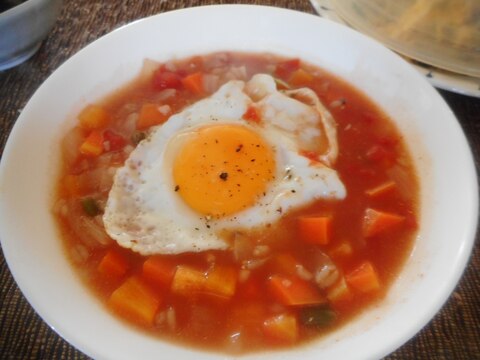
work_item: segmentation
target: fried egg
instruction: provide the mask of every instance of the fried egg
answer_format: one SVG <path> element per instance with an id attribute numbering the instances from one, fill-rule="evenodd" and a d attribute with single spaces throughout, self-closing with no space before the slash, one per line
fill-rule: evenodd
<path id="1" fill-rule="evenodd" d="M 345 187 L 333 167 L 338 150 L 334 121 L 313 92 L 307 89 L 286 92 L 278 91 L 273 77 L 258 73 L 249 82 L 230 81 L 209 97 L 199 101 L 173 116 L 161 126 L 153 127 L 147 138 L 133 150 L 123 166 L 117 170 L 105 209 L 103 220 L 108 234 L 122 246 L 143 254 L 175 254 L 185 252 L 197 252 L 212 249 L 227 249 L 230 245 L 221 235 L 227 231 L 246 231 L 268 226 L 290 211 L 319 199 L 343 199 L 346 195 Z M 319 154 L 317 162 L 303 155 L 312 151 Z M 253 110 L 256 116 L 250 119 L 244 115 Z"/>

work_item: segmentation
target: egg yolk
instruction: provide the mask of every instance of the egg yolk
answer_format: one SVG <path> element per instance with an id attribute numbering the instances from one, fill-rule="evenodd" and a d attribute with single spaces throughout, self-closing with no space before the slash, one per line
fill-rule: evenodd
<path id="1" fill-rule="evenodd" d="M 192 133 L 179 151 L 173 163 L 173 175 L 175 183 L 175 190 L 191 208 L 202 214 L 216 217 L 220 217 L 236 213 L 253 205 L 259 197 L 263 196 L 269 182 L 274 178 L 275 162 L 273 151 L 263 138 L 253 131 L 243 126 L 229 124 L 209 126 L 201 128 Z"/>

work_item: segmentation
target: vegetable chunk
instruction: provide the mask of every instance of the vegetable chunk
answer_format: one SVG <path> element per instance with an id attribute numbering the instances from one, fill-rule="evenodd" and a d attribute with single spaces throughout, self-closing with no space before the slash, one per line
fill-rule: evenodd
<path id="1" fill-rule="evenodd" d="M 284 305 L 291 305 L 295 306 L 300 305 L 308 305 L 325 303 L 325 298 L 320 293 L 317 288 L 308 282 L 298 278 L 287 276 L 271 275 L 268 280 L 269 289 L 278 301 Z"/>
<path id="2" fill-rule="evenodd" d="M 405 221 L 405 217 L 400 215 L 377 210 L 371 208 L 367 208 L 365 212 L 363 226 L 363 233 L 365 237 L 371 237 L 389 230 L 395 227 Z"/>
<path id="3" fill-rule="evenodd" d="M 111 248 L 102 259 L 97 269 L 102 275 L 108 278 L 114 279 L 118 279 L 124 276 L 128 270 L 129 266 L 127 259 L 121 254 L 117 251 Z"/>
<path id="4" fill-rule="evenodd" d="M 344 277 L 348 285 L 357 290 L 364 293 L 374 291 L 380 289 L 380 282 L 377 274 L 371 262 L 365 261 L 356 268 L 351 272 Z"/>
<path id="5" fill-rule="evenodd" d="M 112 293 L 108 302 L 108 305 L 115 311 L 122 314 L 136 322 L 148 325 L 152 325 L 156 314 L 160 306 L 161 302 L 158 296 L 156 296 L 138 277 L 130 277 L 118 288 Z"/>
<path id="6" fill-rule="evenodd" d="M 331 236 L 332 218 L 329 216 L 313 216 L 311 217 L 299 217 L 297 221 L 299 235 L 302 240 L 308 243 L 323 245 L 329 244 Z"/>
<path id="7" fill-rule="evenodd" d="M 296 317 L 294 315 L 285 313 L 268 318 L 264 321 L 263 326 L 263 331 L 266 336 L 272 340 L 277 341 L 284 343 L 292 343 L 296 341 L 298 337 L 299 333 L 297 321 Z"/>

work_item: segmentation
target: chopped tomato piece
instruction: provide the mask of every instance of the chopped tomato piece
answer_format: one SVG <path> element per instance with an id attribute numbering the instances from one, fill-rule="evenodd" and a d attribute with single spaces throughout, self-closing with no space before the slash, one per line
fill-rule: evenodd
<path id="1" fill-rule="evenodd" d="M 162 69 L 159 69 L 154 73 L 152 82 L 153 86 L 156 90 L 162 90 L 171 88 L 176 89 L 180 89 L 182 86 L 181 77 L 177 74 L 173 72 Z"/>
<path id="2" fill-rule="evenodd" d="M 188 75 L 181 80 L 182 83 L 185 89 L 186 89 L 192 93 L 198 95 L 202 95 L 204 92 L 203 77 L 203 73 L 199 72 L 197 72 L 192 74 Z"/>
<path id="3" fill-rule="evenodd" d="M 310 83 L 313 79 L 312 75 L 306 71 L 300 68 L 296 70 L 291 74 L 288 82 L 292 85 L 295 86 L 306 85 Z"/>
<path id="4" fill-rule="evenodd" d="M 376 210 L 371 208 L 367 208 L 365 212 L 363 224 L 363 235 L 367 237 L 371 237 L 389 230 L 396 227 L 405 221 L 405 217 L 397 214 Z"/>
<path id="5" fill-rule="evenodd" d="M 351 272 L 344 277 L 348 285 L 360 292 L 368 292 L 378 290 L 380 287 L 380 282 L 377 274 L 371 262 L 365 261 L 356 268 Z"/>
<path id="6" fill-rule="evenodd" d="M 138 277 L 130 277 L 118 288 L 112 293 L 108 301 L 109 307 L 136 322 L 144 324 L 151 325 L 160 306 L 161 302 L 160 298 L 144 283 Z"/>
<path id="7" fill-rule="evenodd" d="M 99 129 L 106 127 L 110 123 L 111 119 L 109 114 L 102 106 L 96 105 L 91 104 L 84 108 L 81 112 L 78 117 L 81 127 L 88 130 Z"/>
<path id="8" fill-rule="evenodd" d="M 104 139 L 104 147 L 106 151 L 116 151 L 120 150 L 125 146 L 127 142 L 125 138 L 122 136 L 116 133 L 111 130 L 107 130 L 103 133 Z"/>
<path id="9" fill-rule="evenodd" d="M 161 286 L 170 286 L 175 273 L 176 267 L 175 263 L 169 259 L 163 256 L 151 256 L 143 263 L 142 272 L 143 277 L 154 284 Z"/>
<path id="10" fill-rule="evenodd" d="M 253 106 L 249 106 L 246 111 L 243 115 L 242 118 L 248 121 L 250 121 L 256 123 L 260 123 L 261 121 L 261 119 L 260 114 L 259 114 L 257 109 Z"/>
<path id="11" fill-rule="evenodd" d="M 162 112 L 159 110 L 160 106 L 155 104 L 149 103 L 145 103 L 142 107 L 140 111 L 139 117 L 137 120 L 136 126 L 138 130 L 144 130 L 152 126 L 158 125 L 164 123 L 168 119 L 170 115 L 170 111 L 164 111 Z"/>
<path id="12" fill-rule="evenodd" d="M 290 276 L 273 275 L 268 278 L 268 285 L 271 292 L 279 302 L 285 305 L 304 305 L 321 304 L 325 302 L 325 298 L 320 293 L 318 289 L 313 284 L 298 278 Z"/>
<path id="13" fill-rule="evenodd" d="M 128 261 L 121 253 L 114 249 L 110 249 L 105 255 L 100 262 L 97 268 L 98 272 L 105 277 L 117 280 L 125 275 L 129 267 Z"/>
<path id="14" fill-rule="evenodd" d="M 104 139 L 103 132 L 99 130 L 92 130 L 91 132 L 82 144 L 81 144 L 79 149 L 80 153 L 89 156 L 97 156 L 103 153 L 104 147 Z"/>
<path id="15" fill-rule="evenodd" d="M 276 65 L 275 74 L 277 76 L 285 80 L 289 78 L 292 73 L 300 68 L 300 61 L 297 57 L 296 59 L 287 60 L 279 63 Z"/>
<path id="16" fill-rule="evenodd" d="M 274 341 L 278 341 L 284 343 L 292 343 L 296 341 L 298 337 L 299 333 L 297 321 L 296 317 L 292 314 L 286 313 L 281 313 L 283 314 L 276 315 L 267 319 L 263 322 L 263 331 L 266 336 L 270 339 Z"/>
<path id="17" fill-rule="evenodd" d="M 316 244 L 325 245 L 329 243 L 331 236 L 332 218 L 329 216 L 304 216 L 297 219 L 297 226 L 299 235 L 302 240 L 309 243 Z"/>

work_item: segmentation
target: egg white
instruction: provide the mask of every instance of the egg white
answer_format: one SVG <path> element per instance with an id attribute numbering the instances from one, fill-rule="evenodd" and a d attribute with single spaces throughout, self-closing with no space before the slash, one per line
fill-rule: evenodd
<path id="1" fill-rule="evenodd" d="M 107 202 L 103 219 L 107 233 L 122 246 L 144 254 L 171 254 L 202 251 L 212 249 L 224 250 L 230 245 L 218 234 L 224 230 L 248 230 L 265 226 L 275 222 L 288 211 L 318 199 L 344 199 L 346 191 L 335 170 L 321 163 L 313 163 L 299 153 L 301 142 L 315 141 L 320 135 L 320 116 L 313 107 L 291 98 L 277 90 L 273 78 L 268 75 L 256 75 L 249 82 L 229 81 L 211 96 L 196 103 L 170 118 L 166 123 L 153 129 L 147 138 L 139 144 L 116 174 Z M 182 145 L 197 128 L 215 124 L 239 124 L 259 133 L 271 146 L 275 154 L 276 168 L 275 178 L 267 187 L 265 194 L 254 206 L 232 215 L 218 219 L 209 218 L 192 210 L 175 191 L 172 170 L 175 157 Z M 262 113 L 262 124 L 250 124 L 241 117 L 252 104 Z"/>

